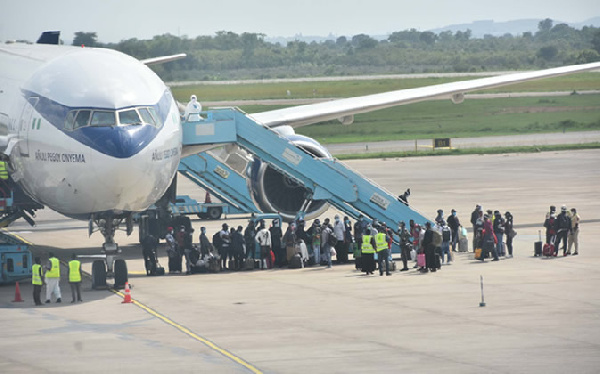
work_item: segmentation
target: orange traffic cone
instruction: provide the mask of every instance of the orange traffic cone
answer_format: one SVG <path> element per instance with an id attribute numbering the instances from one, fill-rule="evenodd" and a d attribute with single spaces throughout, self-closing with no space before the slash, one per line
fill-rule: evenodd
<path id="1" fill-rule="evenodd" d="M 15 300 L 14 298 L 13 302 L 21 302 L 25 301 L 21 298 L 21 294 L 19 284 L 20 283 L 16 282 L 15 296 Z"/>
<path id="2" fill-rule="evenodd" d="M 130 287 L 128 282 L 126 282 L 124 292 L 124 301 L 123 299 L 122 303 L 132 303 Z"/>

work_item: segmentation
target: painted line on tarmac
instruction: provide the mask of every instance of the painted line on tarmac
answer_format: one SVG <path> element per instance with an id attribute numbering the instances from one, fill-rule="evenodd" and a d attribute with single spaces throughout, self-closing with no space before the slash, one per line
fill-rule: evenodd
<path id="1" fill-rule="evenodd" d="M 202 343 L 211 349 L 219 353 L 237 363 L 243 366 L 255 374 L 263 374 L 260 370 L 255 367 L 241 358 L 222 348 L 210 341 L 198 335 L 184 326 L 177 323 L 160 313 L 132 298 L 132 303 L 145 311 L 151 315 L 161 320 L 165 323 L 175 328 L 193 339 Z M 109 290 L 120 297 L 124 298 L 126 296 L 121 292 L 110 288 Z"/>

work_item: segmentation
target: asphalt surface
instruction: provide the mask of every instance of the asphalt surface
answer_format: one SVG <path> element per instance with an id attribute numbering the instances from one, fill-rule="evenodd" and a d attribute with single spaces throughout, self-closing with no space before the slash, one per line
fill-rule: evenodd
<path id="1" fill-rule="evenodd" d="M 526 154 L 449 156 L 400 159 L 347 161 L 349 165 L 395 194 L 411 188 L 410 204 L 433 217 L 437 209 L 457 209 L 459 218 L 466 226 L 476 202 L 487 208 L 513 212 L 517 229 L 514 258 L 482 263 L 472 260 L 472 253 L 456 253 L 454 262 L 435 273 L 395 272 L 392 277 L 364 276 L 349 265 L 301 269 L 271 270 L 184 276 L 145 277 L 137 239 L 119 232 L 117 239 L 128 262 L 133 297 L 137 304 L 121 304 L 122 298 L 109 291 L 91 291 L 89 279 L 84 282 L 83 303 L 71 305 L 67 281 L 62 281 L 63 303 L 34 307 L 28 282 L 20 283 L 25 303 L 13 303 L 15 285 L 0 286 L 0 373 L 58 372 L 147 372 L 384 373 L 408 372 L 465 373 L 597 373 L 600 366 L 599 268 L 600 214 L 600 150 L 530 153 Z M 66 260 L 72 252 L 95 254 L 103 241 L 97 233 L 88 238 L 87 223 L 70 220 L 45 210 L 39 214 L 36 228 L 17 222 L 10 229 L 36 244 L 36 254 L 45 257 L 50 249 Z M 582 217 L 580 255 L 543 259 L 533 257 L 533 245 L 549 205 L 576 207 Z M 202 224 L 213 234 L 224 221 L 232 225 L 245 224 L 245 217 L 209 222 L 194 220 L 195 240 Z M 180 193 L 200 194 L 181 178 Z M 481 307 L 481 276 L 484 284 L 485 307 Z M 166 265 L 165 252 L 161 249 L 161 262 Z M 84 270 L 90 271 L 90 261 L 85 261 Z M 333 210 L 322 217 L 333 217 Z"/>

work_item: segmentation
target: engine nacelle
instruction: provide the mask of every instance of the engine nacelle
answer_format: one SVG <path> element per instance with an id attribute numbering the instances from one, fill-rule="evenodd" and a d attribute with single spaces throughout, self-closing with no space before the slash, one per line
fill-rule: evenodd
<path id="1" fill-rule="evenodd" d="M 250 185 L 254 200 L 262 212 L 278 212 L 285 221 L 289 222 L 295 219 L 298 212 L 304 207 L 305 219 L 310 219 L 318 217 L 328 209 L 328 204 L 322 200 L 314 200 L 307 203 L 310 191 L 295 180 L 269 165 L 255 158 L 249 170 Z M 272 130 L 274 130 L 307 153 L 315 157 L 333 159 L 327 149 L 311 138 L 296 134 L 290 126 L 281 126 Z"/>

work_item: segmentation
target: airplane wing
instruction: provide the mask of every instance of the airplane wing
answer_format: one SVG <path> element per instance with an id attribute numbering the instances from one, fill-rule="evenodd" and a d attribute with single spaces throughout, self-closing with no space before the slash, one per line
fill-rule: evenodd
<path id="1" fill-rule="evenodd" d="M 162 56 L 141 60 L 140 60 L 143 64 L 148 65 L 162 64 L 168 62 L 178 60 L 186 57 L 187 55 L 184 53 L 180 53 L 182 54 L 178 54 L 169 56 Z"/>
<path id="2" fill-rule="evenodd" d="M 464 93 L 475 90 L 488 89 L 533 80 L 553 77 L 592 70 L 600 69 L 600 62 L 581 65 L 573 65 L 543 70 L 510 74 L 467 81 L 460 81 L 418 88 L 401 90 L 365 96 L 334 100 L 315 104 L 304 105 L 260 113 L 250 114 L 256 121 L 270 127 L 274 127 L 282 125 L 288 125 L 296 128 L 315 123 L 337 119 L 346 124 L 352 123 L 354 114 L 364 113 L 399 105 L 403 105 L 433 99 L 450 98 L 457 103 L 462 102 Z"/>

